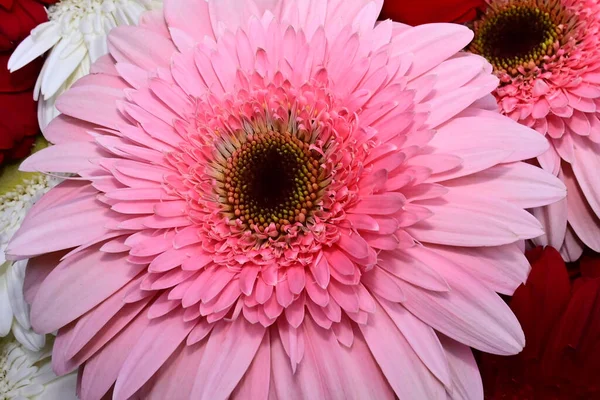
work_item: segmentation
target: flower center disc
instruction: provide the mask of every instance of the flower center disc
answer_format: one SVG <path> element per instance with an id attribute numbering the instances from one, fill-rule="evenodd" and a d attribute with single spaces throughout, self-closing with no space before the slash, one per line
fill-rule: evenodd
<path id="1" fill-rule="evenodd" d="M 484 57 L 499 71 L 506 72 L 513 75 L 519 73 L 519 68 L 532 69 L 538 66 L 545 56 L 551 55 L 554 49 L 554 43 L 560 40 L 562 29 L 553 19 L 551 14 L 533 5 L 517 5 L 513 4 L 484 16 L 482 20 L 475 24 L 475 37 L 469 50 Z"/>
<path id="2" fill-rule="evenodd" d="M 321 165 L 321 154 L 310 149 L 310 145 L 289 133 L 283 133 L 270 131 L 265 133 L 249 135 L 246 142 L 233 152 L 227 161 L 225 172 L 225 188 L 227 192 L 227 207 L 243 225 L 262 231 L 272 223 L 281 232 L 287 226 L 296 222 L 304 223 L 315 209 L 315 205 L 319 198 L 320 184 L 323 179 Z"/>

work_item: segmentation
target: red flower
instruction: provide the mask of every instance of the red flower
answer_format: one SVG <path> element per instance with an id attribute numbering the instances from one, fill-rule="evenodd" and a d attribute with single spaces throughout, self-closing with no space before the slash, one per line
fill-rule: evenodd
<path id="1" fill-rule="evenodd" d="M 34 136 L 39 132 L 35 103 L 33 99 L 33 88 L 42 65 L 42 58 L 11 75 L 7 68 L 7 64 L 12 52 L 21 41 L 28 36 L 30 31 L 38 25 L 47 20 L 47 14 L 43 4 L 53 4 L 58 0 L 0 0 L 0 161 L 1 165 L 3 161 L 25 157 L 29 153 Z"/>
<path id="2" fill-rule="evenodd" d="M 437 22 L 447 22 L 462 23 L 474 20 L 479 10 L 485 9 L 486 5 L 485 0 L 385 0 L 380 19 L 389 19 L 410 25 L 418 25 Z"/>
<path id="3" fill-rule="evenodd" d="M 597 377 L 600 365 L 600 258 L 584 258 L 576 269 L 577 277 L 571 283 L 568 271 L 559 253 L 551 247 L 538 247 L 527 254 L 533 269 L 526 284 L 518 288 L 509 304 L 523 327 L 527 343 L 523 352 L 515 356 L 505 357 L 482 355 L 480 365 L 487 400 L 516 399 L 522 400 L 535 399 L 583 399 L 600 398 L 600 382 Z"/>

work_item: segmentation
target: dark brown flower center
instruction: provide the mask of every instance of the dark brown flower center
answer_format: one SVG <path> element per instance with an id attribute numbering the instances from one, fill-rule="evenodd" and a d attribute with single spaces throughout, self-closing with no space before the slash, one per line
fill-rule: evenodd
<path id="1" fill-rule="evenodd" d="M 322 156 L 316 151 L 310 149 L 310 144 L 288 133 L 268 132 L 248 136 L 247 141 L 234 151 L 229 158 L 224 172 L 227 207 L 234 217 L 242 221 L 244 225 L 262 230 L 272 223 L 279 229 L 288 224 L 296 222 L 304 223 L 316 208 L 316 202 L 320 199 L 321 188 L 319 184 L 325 179 L 321 166 Z"/>
<path id="2" fill-rule="evenodd" d="M 532 69 L 539 65 L 545 56 L 551 55 L 554 50 L 554 45 L 561 37 L 562 29 L 555 21 L 555 16 L 534 5 L 517 5 L 511 4 L 501 9 L 488 12 L 481 20 L 474 24 L 475 38 L 470 46 L 469 51 L 483 56 L 494 66 L 496 70 L 512 74 L 523 73 L 518 68 Z"/>

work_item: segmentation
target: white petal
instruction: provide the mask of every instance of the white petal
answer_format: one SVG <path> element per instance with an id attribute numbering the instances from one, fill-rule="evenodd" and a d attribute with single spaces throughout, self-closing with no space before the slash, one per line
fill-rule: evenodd
<path id="1" fill-rule="evenodd" d="M 77 379 L 77 373 L 74 373 L 61 377 L 46 385 L 42 394 L 38 398 L 38 400 L 78 400 L 76 395 Z"/>
<path id="2" fill-rule="evenodd" d="M 8 67 L 12 73 L 13 72 L 21 68 L 29 63 L 36 58 L 40 56 L 57 43 L 61 37 L 60 34 L 60 25 L 52 20 L 43 24 L 39 25 L 36 29 L 39 34 L 35 35 L 35 37 L 31 35 L 21 42 L 17 48 L 16 48 L 8 62 Z"/>
<path id="3" fill-rule="evenodd" d="M 45 345 L 45 335 L 41 335 L 36 333 L 29 329 L 24 329 L 20 324 L 15 322 L 12 331 L 16 340 L 29 350 L 36 352 L 41 350 Z"/>
<path id="4" fill-rule="evenodd" d="M 87 49 L 82 41 L 77 42 L 73 42 L 74 34 L 69 37 L 63 39 L 54 48 L 44 63 L 48 65 L 45 69 L 42 78 L 42 84 L 41 91 L 45 98 L 52 97 L 75 70 L 83 59 L 87 54 Z"/>
<path id="5" fill-rule="evenodd" d="M 27 260 L 20 260 L 13 263 L 11 267 L 7 271 L 6 278 L 9 300 L 14 316 L 19 324 L 26 329 L 30 329 L 28 305 L 26 303 L 23 294 L 23 285 Z"/>
<path id="6" fill-rule="evenodd" d="M 10 331 L 11 326 L 13 321 L 13 314 L 9 299 L 7 286 L 6 279 L 5 275 L 0 275 L 0 336 L 6 336 Z"/>

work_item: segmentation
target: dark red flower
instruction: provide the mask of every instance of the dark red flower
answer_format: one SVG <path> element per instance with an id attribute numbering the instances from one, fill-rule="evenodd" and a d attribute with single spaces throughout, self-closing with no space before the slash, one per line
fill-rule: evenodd
<path id="1" fill-rule="evenodd" d="M 47 20 L 47 15 L 44 5 L 53 4 L 58 0 L 0 0 L 0 165 L 3 161 L 21 158 L 29 154 L 34 137 L 39 131 L 35 103 L 33 99 L 33 87 L 42 66 L 42 58 L 11 74 L 7 68 L 8 59 L 18 44 L 27 37 L 33 28 Z"/>
<path id="2" fill-rule="evenodd" d="M 419 25 L 427 23 L 444 22 L 464 23 L 475 19 L 478 11 L 485 9 L 486 5 L 485 0 L 385 0 L 380 19 L 390 19 L 410 25 Z"/>
<path id="3" fill-rule="evenodd" d="M 568 270 L 559 253 L 551 247 L 539 247 L 526 254 L 533 268 L 526 284 L 517 289 L 509 304 L 522 325 L 526 339 L 526 346 L 522 353 L 508 358 L 483 354 L 479 362 L 487 398 L 492 400 L 507 399 L 531 400 L 538 399 L 600 399 L 600 381 L 597 376 L 600 366 L 600 258 L 596 256 L 582 259 L 574 272 L 576 277 L 570 281 Z"/>

